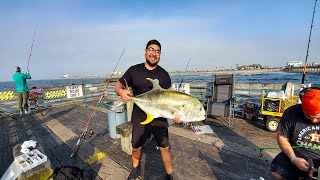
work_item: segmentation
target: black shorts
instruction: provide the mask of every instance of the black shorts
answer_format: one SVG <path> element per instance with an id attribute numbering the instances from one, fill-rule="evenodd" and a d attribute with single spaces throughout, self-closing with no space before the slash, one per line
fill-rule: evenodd
<path id="1" fill-rule="evenodd" d="M 151 133 L 153 135 L 159 147 L 160 147 L 164 148 L 169 147 L 168 128 L 168 124 L 166 123 L 161 123 L 159 124 L 136 125 L 133 125 L 132 134 L 132 146 L 133 148 L 137 148 L 142 147 L 145 143 L 150 137 Z"/>
<path id="2" fill-rule="evenodd" d="M 300 170 L 293 164 L 292 164 L 290 159 L 282 152 L 275 157 L 271 164 L 271 171 L 277 173 L 286 179 L 297 179 L 300 177 L 308 177 L 308 173 Z M 317 168 L 319 166 L 319 162 L 318 160 L 314 160 L 313 162 L 315 167 Z M 317 173 L 315 171 L 313 175 L 315 177 L 317 177 Z"/>

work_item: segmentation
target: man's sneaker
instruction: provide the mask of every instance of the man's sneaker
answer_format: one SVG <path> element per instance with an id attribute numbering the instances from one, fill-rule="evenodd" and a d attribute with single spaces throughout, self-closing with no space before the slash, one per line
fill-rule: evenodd
<path id="1" fill-rule="evenodd" d="M 135 180 L 141 173 L 141 167 L 139 163 L 138 167 L 133 167 L 130 173 L 130 175 L 129 175 L 127 180 Z"/>
<path id="2" fill-rule="evenodd" d="M 173 178 L 172 174 L 166 174 L 166 180 L 173 180 Z"/>
<path id="3" fill-rule="evenodd" d="M 19 114 L 22 115 L 23 114 L 22 110 L 19 110 Z"/>
<path id="4" fill-rule="evenodd" d="M 25 110 L 25 114 L 29 114 L 30 112 L 27 110 Z"/>

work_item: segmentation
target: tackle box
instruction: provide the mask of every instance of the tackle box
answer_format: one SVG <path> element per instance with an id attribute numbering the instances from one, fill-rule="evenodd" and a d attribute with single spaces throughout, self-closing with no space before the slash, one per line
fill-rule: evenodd
<path id="1" fill-rule="evenodd" d="M 38 150 L 37 149 L 33 149 L 33 150 L 25 154 L 23 154 L 19 156 L 15 157 L 15 163 L 22 168 L 23 171 L 25 172 L 47 161 L 47 156 L 42 153 Z"/>

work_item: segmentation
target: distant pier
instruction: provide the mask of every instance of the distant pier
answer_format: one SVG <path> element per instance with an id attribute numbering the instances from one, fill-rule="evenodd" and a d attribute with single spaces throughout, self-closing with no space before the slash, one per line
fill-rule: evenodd
<path id="1" fill-rule="evenodd" d="M 309 66 L 307 67 L 306 68 L 306 72 L 309 73 L 316 74 L 320 74 L 320 66 Z M 289 73 L 290 72 L 294 72 L 301 73 L 304 71 L 304 67 L 290 67 L 292 68 L 288 68 Z"/>
<path id="2" fill-rule="evenodd" d="M 171 72 L 168 74 L 173 75 L 187 74 L 189 75 L 206 74 L 227 74 L 244 73 L 258 73 L 271 72 L 282 71 L 285 69 L 281 68 L 269 68 L 267 69 L 246 69 L 238 70 L 232 69 L 216 70 L 198 71 L 189 71 L 183 72 L 185 71 L 179 71 Z"/>

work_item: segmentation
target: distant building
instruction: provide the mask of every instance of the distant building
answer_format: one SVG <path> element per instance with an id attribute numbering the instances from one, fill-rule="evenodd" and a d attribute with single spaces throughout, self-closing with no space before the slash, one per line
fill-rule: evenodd
<path id="1" fill-rule="evenodd" d="M 69 78 L 69 74 L 65 74 L 63 77 L 65 78 Z"/>
<path id="2" fill-rule="evenodd" d="M 113 75 L 119 76 L 122 75 L 122 72 L 113 72 Z"/>
<path id="3" fill-rule="evenodd" d="M 288 61 L 287 63 L 287 67 L 299 67 L 303 66 L 302 63 L 302 61 Z"/>
<path id="4" fill-rule="evenodd" d="M 312 61 L 311 66 L 320 66 L 320 63 L 318 62 L 313 62 Z"/>

